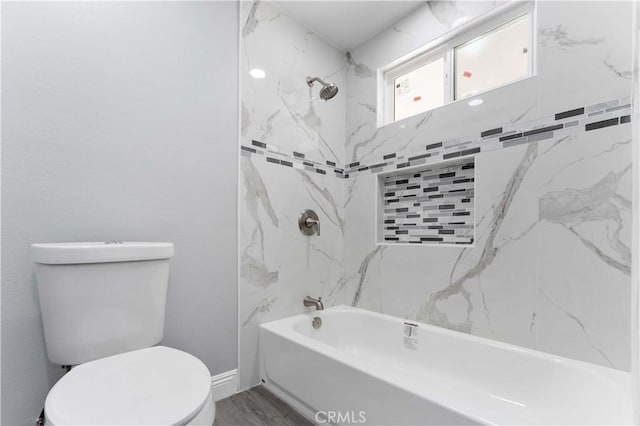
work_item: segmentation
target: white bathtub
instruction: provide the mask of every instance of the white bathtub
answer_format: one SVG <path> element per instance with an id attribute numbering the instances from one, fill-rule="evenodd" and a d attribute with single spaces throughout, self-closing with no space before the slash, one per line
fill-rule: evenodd
<path id="1" fill-rule="evenodd" d="M 304 314 L 260 325 L 261 376 L 266 387 L 316 423 L 329 423 L 384 425 L 537 424 L 631 424 L 632 420 L 630 393 L 631 381 L 629 373 L 619 371 L 419 323 L 415 349 L 408 348 L 412 341 L 405 341 L 405 320 L 356 308 L 338 306 L 318 313 L 324 322 L 319 329 L 312 328 L 312 319 L 317 313 Z"/>

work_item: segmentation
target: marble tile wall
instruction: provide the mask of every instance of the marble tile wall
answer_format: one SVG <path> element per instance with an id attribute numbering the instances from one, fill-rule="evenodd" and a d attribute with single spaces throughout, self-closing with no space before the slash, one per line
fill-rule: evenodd
<path id="1" fill-rule="evenodd" d="M 376 225 L 369 211 L 377 177 L 373 174 L 358 176 L 358 188 L 345 212 L 346 220 L 345 259 L 346 275 L 338 290 L 331 294 L 336 303 L 345 303 L 583 360 L 624 369 L 628 367 L 629 314 L 628 310 L 631 209 L 629 198 L 631 180 L 629 152 L 630 135 L 628 124 L 476 154 L 476 239 L 474 248 L 395 246 L 377 246 L 372 231 Z M 358 228 L 351 226 L 350 214 L 359 219 Z M 350 263 L 351 253 L 359 255 Z"/>
<path id="2" fill-rule="evenodd" d="M 306 295 L 321 296 L 329 293 L 331 285 L 341 280 L 343 271 L 343 181 L 334 177 L 333 165 L 344 162 L 345 72 L 345 56 L 308 30 L 283 14 L 270 2 L 241 2 L 241 147 L 239 186 L 240 220 L 239 250 L 240 264 L 239 291 L 239 390 L 259 384 L 258 344 L 258 327 L 260 323 L 304 312 L 302 300 Z M 298 230 L 297 219 L 300 212 L 308 208 L 314 209 L 321 219 L 321 236 L 306 237 Z M 318 98 L 319 87 L 308 88 L 305 77 L 316 75 L 339 86 L 340 92 L 328 102 Z M 265 79 L 253 79 L 248 72 L 256 68 L 265 71 Z"/>
<path id="3" fill-rule="evenodd" d="M 639 289 L 640 281 L 640 217 L 639 213 L 640 201 L 640 171 L 637 167 L 633 167 L 633 182 L 637 183 L 633 187 L 633 199 L 632 210 L 634 214 L 634 221 L 632 245 L 632 281 L 631 304 L 631 347 L 632 397 L 635 423 L 640 423 L 640 293 Z M 633 148 L 632 152 L 634 164 L 639 164 L 640 158 L 640 96 L 636 95 L 640 93 L 640 3 L 634 1 L 633 8 L 633 48 L 634 52 L 632 78 L 632 93 L 634 94 L 632 104 L 633 111 L 632 120 L 632 142 Z"/>
<path id="4" fill-rule="evenodd" d="M 349 304 L 620 369 L 629 369 L 630 228 L 631 224 L 631 129 L 621 118 L 629 115 L 629 108 L 606 112 L 607 108 L 626 105 L 630 91 L 630 2 L 537 2 L 537 76 L 483 94 L 484 103 L 478 108 L 461 101 L 378 129 L 376 122 L 376 69 L 491 7 L 498 2 L 430 2 L 413 15 L 346 55 L 281 13 L 272 3 L 242 2 L 242 110 L 240 198 L 240 389 L 258 384 L 258 324 L 303 312 L 302 299 L 305 295 L 322 296 L 326 306 Z M 475 234 L 473 247 L 382 245 L 376 243 L 376 173 L 407 167 L 425 167 L 443 160 L 445 155 L 474 148 L 475 163 Z M 305 237 L 297 230 L 297 214 L 306 207 L 315 209 L 323 224 L 321 237 Z M 306 75 L 317 75 L 338 84 L 341 92 L 330 102 L 319 101 L 317 88 L 309 89 L 304 82 Z M 546 137 L 499 140 L 512 134 L 543 128 L 559 120 L 564 128 L 541 132 Z M 439 142 L 443 145 L 434 156 L 409 160 Z M 616 118 L 617 124 L 587 131 L 586 125 Z M 259 80 L 247 76 L 250 69 L 263 68 L 267 78 Z M 559 113 L 584 107 L 579 117 L 555 117 Z M 482 138 L 484 130 L 502 128 L 490 141 Z M 602 110 L 602 117 L 588 116 Z"/>
<path id="5" fill-rule="evenodd" d="M 253 139 L 285 149 L 321 159 L 340 163 L 344 163 L 344 152 L 346 79 L 344 54 L 307 29 L 280 12 L 271 2 L 242 1 L 241 69 L 242 77 L 241 98 L 241 133 L 243 141 Z M 334 99 L 327 101 L 319 99 L 319 86 L 307 87 L 306 76 L 318 76 L 325 80 L 336 84 L 340 90 Z M 251 78 L 247 73 L 252 69 L 262 69 L 267 75 L 262 79 Z"/>
<path id="6" fill-rule="evenodd" d="M 595 109 L 583 111 L 575 134 L 566 126 L 548 139 L 506 147 L 507 138 L 500 142 L 505 149 L 488 150 L 481 141 L 482 152 L 476 153 L 476 233 L 474 247 L 377 246 L 373 234 L 375 218 L 370 213 L 376 176 L 353 172 L 345 184 L 345 279 L 332 295 L 336 302 L 349 304 L 620 369 L 629 369 L 631 190 L 631 125 L 625 124 L 589 130 L 607 124 L 608 117 L 589 116 Z M 379 53 L 396 47 L 396 57 L 411 50 L 420 42 L 405 34 L 420 35 L 411 18 L 353 51 L 349 54 L 346 161 L 373 165 L 390 152 L 407 157 L 445 139 L 465 141 L 487 129 L 541 127 L 555 120 L 557 113 L 617 100 L 618 107 L 628 103 L 631 90 L 631 2 L 537 2 L 537 76 L 482 94 L 484 104 L 475 108 L 462 101 L 377 129 L 374 102 L 375 76 L 362 70 L 375 70 L 390 59 Z M 454 2 L 423 9 L 435 21 L 450 29 L 456 16 L 468 15 L 468 3 Z M 572 117 L 559 117 L 564 124 L 572 121 Z M 588 120 L 601 122 L 585 129 Z"/>

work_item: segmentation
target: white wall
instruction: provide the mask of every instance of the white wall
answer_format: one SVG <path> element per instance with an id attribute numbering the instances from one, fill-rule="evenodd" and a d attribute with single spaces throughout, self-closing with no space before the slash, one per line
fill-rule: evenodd
<path id="1" fill-rule="evenodd" d="M 31 424 L 42 408 L 46 393 L 61 373 L 60 368 L 47 363 L 29 246 L 33 242 L 100 240 L 138 240 L 173 241 L 177 249 L 172 265 L 164 344 L 186 350 L 202 359 L 214 375 L 237 367 L 236 304 L 236 222 L 238 50 L 238 5 L 233 2 L 47 2 L 39 3 L 4 3 L 2 17 L 2 221 L 2 424 Z"/>

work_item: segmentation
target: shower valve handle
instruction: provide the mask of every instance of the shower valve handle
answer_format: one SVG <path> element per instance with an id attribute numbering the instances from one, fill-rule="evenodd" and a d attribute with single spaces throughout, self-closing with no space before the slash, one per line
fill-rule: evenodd
<path id="1" fill-rule="evenodd" d="M 320 235 L 320 224 L 319 220 L 311 218 L 307 218 L 305 222 L 305 223 L 308 228 L 312 228 L 319 237 Z"/>
<path id="2" fill-rule="evenodd" d="M 315 234 L 319 236 L 320 234 L 320 223 L 319 219 L 317 215 L 314 211 L 310 209 L 306 209 L 300 213 L 298 220 L 298 225 L 301 232 L 305 235 L 310 236 Z"/>

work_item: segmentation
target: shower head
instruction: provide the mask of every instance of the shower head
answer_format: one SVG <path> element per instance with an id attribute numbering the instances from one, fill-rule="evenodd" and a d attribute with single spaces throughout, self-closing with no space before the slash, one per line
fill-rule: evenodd
<path id="1" fill-rule="evenodd" d="M 307 77 L 306 81 L 309 87 L 312 87 L 315 81 L 317 81 L 321 83 L 323 87 L 320 91 L 320 97 L 326 101 L 334 97 L 338 92 L 338 88 L 335 84 L 331 83 L 327 83 L 318 77 Z"/>

